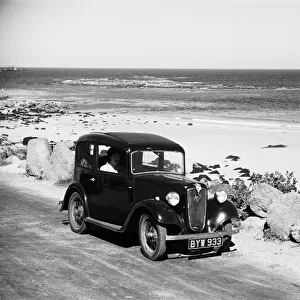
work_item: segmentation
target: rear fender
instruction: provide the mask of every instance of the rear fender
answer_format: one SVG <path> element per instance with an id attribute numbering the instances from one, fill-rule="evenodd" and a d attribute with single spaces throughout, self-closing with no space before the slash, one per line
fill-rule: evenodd
<path id="1" fill-rule="evenodd" d="M 233 204 L 233 203 L 229 201 L 225 201 L 223 204 L 219 203 L 216 199 L 212 198 L 208 200 L 207 207 L 207 225 L 209 232 L 213 232 L 214 231 L 221 225 L 225 222 L 234 218 L 239 218 L 238 212 L 236 208 Z"/>
<path id="2" fill-rule="evenodd" d="M 82 185 L 78 182 L 73 182 L 68 188 L 66 192 L 65 193 L 60 210 L 60 212 L 64 210 L 68 210 L 68 206 L 69 200 L 71 196 L 74 192 L 76 192 L 80 194 L 85 204 L 86 209 L 87 207 L 87 196 L 85 191 Z M 86 211 L 88 211 L 87 209 Z"/>

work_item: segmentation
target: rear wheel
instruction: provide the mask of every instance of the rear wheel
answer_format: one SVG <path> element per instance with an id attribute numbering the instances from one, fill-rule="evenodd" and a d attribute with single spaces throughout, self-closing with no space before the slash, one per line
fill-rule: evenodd
<path id="1" fill-rule="evenodd" d="M 87 231 L 87 226 L 84 220 L 84 214 L 85 216 L 84 207 L 84 203 L 81 196 L 76 192 L 74 192 L 71 196 L 69 200 L 68 207 L 68 216 L 71 229 L 73 231 L 77 233 L 83 233 Z"/>
<path id="2" fill-rule="evenodd" d="M 139 239 L 142 251 L 145 257 L 151 260 L 160 260 L 165 258 L 166 252 L 166 237 L 167 233 L 166 228 L 158 224 L 152 217 L 147 214 L 143 214 L 140 219 L 139 224 Z"/>

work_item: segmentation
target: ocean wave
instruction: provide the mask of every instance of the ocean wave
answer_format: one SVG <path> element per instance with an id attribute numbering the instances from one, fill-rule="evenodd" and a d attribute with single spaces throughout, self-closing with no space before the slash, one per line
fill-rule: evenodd
<path id="1" fill-rule="evenodd" d="M 145 76 L 134 75 L 134 76 L 127 78 L 111 78 L 107 77 L 99 78 L 88 78 L 70 79 L 60 80 L 60 84 L 66 85 L 83 86 L 95 86 L 103 88 L 136 88 L 143 89 L 141 88 L 158 89 L 167 89 L 190 90 L 208 90 L 235 89 L 242 90 L 246 89 L 251 90 L 257 89 L 264 90 L 276 90 L 280 91 L 289 90 L 300 90 L 300 88 L 280 87 L 276 86 L 268 87 L 264 86 L 244 85 L 226 85 L 222 83 L 210 83 L 198 81 L 183 81 L 184 78 L 176 77 L 175 76 L 174 80 L 162 77 L 158 77 L 145 75 Z"/>
<path id="2" fill-rule="evenodd" d="M 256 87 L 252 85 L 235 85 L 234 88 L 241 89 L 257 89 L 260 87 Z"/>
<path id="3" fill-rule="evenodd" d="M 300 90 L 300 88 L 292 87 L 294 88 L 284 87 L 278 87 L 276 88 L 274 89 L 276 90 L 285 91 L 285 90 L 287 91 L 298 90 L 296 91 Z"/>
<path id="4" fill-rule="evenodd" d="M 114 79 L 106 78 L 86 78 L 71 80 L 65 80 L 61 81 L 62 84 L 69 85 L 84 85 L 97 86 L 107 88 L 111 87 L 120 88 L 160 88 L 191 89 L 195 89 L 195 84 L 188 82 L 179 82 L 163 78 L 159 78 L 151 76 L 134 76 L 130 79 L 124 79 L 112 78 Z"/>

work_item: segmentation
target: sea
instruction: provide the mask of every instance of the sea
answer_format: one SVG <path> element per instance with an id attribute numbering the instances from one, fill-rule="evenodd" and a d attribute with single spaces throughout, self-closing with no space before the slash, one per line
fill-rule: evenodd
<path id="1" fill-rule="evenodd" d="M 243 119 L 251 121 L 276 122 L 283 122 L 293 124 L 300 124 L 300 70 L 237 70 L 165 69 L 109 69 L 57 68 L 17 68 L 13 71 L 3 69 L 0 73 L 0 89 L 9 96 L 11 100 L 28 100 L 57 101 L 65 103 L 72 111 L 108 111 L 164 115 L 178 117 L 208 118 Z"/>

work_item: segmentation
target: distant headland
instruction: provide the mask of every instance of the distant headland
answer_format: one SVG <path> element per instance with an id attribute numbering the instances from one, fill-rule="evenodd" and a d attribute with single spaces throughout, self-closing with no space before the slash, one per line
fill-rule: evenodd
<path id="1" fill-rule="evenodd" d="M 8 72 L 17 71 L 21 71 L 25 72 L 26 70 L 24 69 L 11 66 L 10 67 L 6 67 L 1 69 L 0 71 L 3 72 Z"/>

